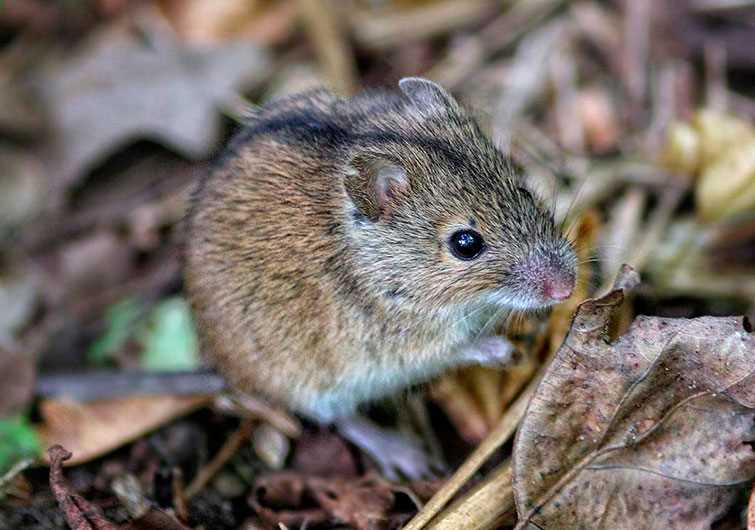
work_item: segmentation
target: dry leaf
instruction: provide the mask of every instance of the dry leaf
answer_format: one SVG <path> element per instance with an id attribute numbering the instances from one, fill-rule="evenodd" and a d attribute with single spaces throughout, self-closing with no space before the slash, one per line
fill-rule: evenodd
<path id="1" fill-rule="evenodd" d="M 291 472 L 282 472 L 260 478 L 257 482 L 249 500 L 256 512 L 271 524 L 282 523 L 290 527 L 298 527 L 302 525 L 316 525 L 336 521 L 351 525 L 358 530 L 377 530 L 389 527 L 389 515 L 394 504 L 394 491 L 390 484 L 377 476 L 369 476 L 348 479 L 311 477 Z"/>
<path id="2" fill-rule="evenodd" d="M 601 298 L 586 301 L 578 309 L 568 335 L 532 399 L 514 446 L 514 488 L 520 520 L 517 528 L 589 529 L 704 530 L 732 505 L 740 487 L 755 478 L 755 456 L 748 442 L 752 439 L 755 402 L 755 336 L 747 319 L 706 317 L 686 320 L 638 316 L 625 335 L 610 344 L 606 332 L 624 297 L 620 287 Z"/>
<path id="3" fill-rule="evenodd" d="M 99 508 L 71 490 L 63 475 L 62 469 L 63 463 L 71 458 L 72 454 L 58 444 L 49 448 L 47 452 L 50 463 L 50 486 L 59 506 L 72 530 L 119 530 L 116 526 L 106 519 Z"/>
<path id="4" fill-rule="evenodd" d="M 106 519 L 99 508 L 72 490 L 63 475 L 62 469 L 63 463 L 71 458 L 72 454 L 58 444 L 49 448 L 47 452 L 50 463 L 50 482 L 51 488 L 71 530 L 190 530 L 166 513 L 156 508 L 147 507 L 145 512 L 133 521 L 122 526 L 117 526 Z"/>
<path id="5" fill-rule="evenodd" d="M 69 464 L 79 464 L 100 456 L 176 418 L 184 415 L 210 402 L 212 398 L 207 396 L 138 396 L 129 398 L 106 400 L 88 403 L 81 403 L 63 400 L 46 400 L 41 403 L 40 410 L 44 423 L 37 430 L 46 448 L 57 443 L 69 448 L 74 454 Z"/>
<path id="6" fill-rule="evenodd" d="M 46 150 L 46 161 L 56 176 L 56 184 L 63 191 L 85 172 L 125 143 L 138 139 L 156 139 L 192 159 L 208 156 L 215 147 L 221 133 L 219 107 L 234 101 L 240 88 L 264 77 L 269 70 L 269 60 L 260 48 L 250 43 L 239 42 L 220 47 L 184 48 L 153 10 L 146 10 L 135 15 L 136 25 L 127 22 L 130 18 L 104 28 L 85 41 L 78 52 L 65 60 L 52 61 L 36 75 L 35 81 L 49 110 L 52 124 L 51 141 Z"/>

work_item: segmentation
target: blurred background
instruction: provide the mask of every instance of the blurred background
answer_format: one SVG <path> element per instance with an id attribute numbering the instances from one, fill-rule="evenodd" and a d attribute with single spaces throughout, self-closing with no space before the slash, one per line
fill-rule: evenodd
<path id="1" fill-rule="evenodd" d="M 111 438 L 87 430 L 103 420 L 89 409 L 72 409 L 54 395 L 38 396 L 38 382 L 51 375 L 94 370 L 190 370 L 199 366 L 196 338 L 182 288 L 180 265 L 181 221 L 190 189 L 239 124 L 244 109 L 290 93 L 325 84 L 344 96 L 369 87 L 394 87 L 402 76 L 423 75 L 445 86 L 470 108 L 500 147 L 522 166 L 572 232 L 584 261 L 577 296 L 543 322 L 521 320 L 514 334 L 526 355 L 521 368 L 504 374 L 480 369 L 447 376 L 430 387 L 429 404 L 453 442 L 440 444 L 451 462 L 458 462 L 482 438 L 565 335 L 571 311 L 579 301 L 610 284 L 621 263 L 628 262 L 642 272 L 644 282 L 625 317 L 638 313 L 682 317 L 755 313 L 755 2 L 744 0 L 506 0 L 6 0 L 0 3 L 0 419 L 0 475 L 39 453 L 46 440 L 66 439 L 87 461 L 120 447 L 105 466 L 101 460 L 75 474 L 79 490 L 106 497 L 104 481 L 127 470 L 151 477 L 173 445 L 195 450 L 174 455 L 189 476 L 220 442 L 206 439 L 207 426 L 231 432 L 236 427 L 214 409 L 170 425 L 148 439 L 144 434 L 207 403 L 181 403 L 159 418 L 142 418 L 149 405 L 108 411 L 134 429 L 111 427 Z M 0 485 L 0 528 L 63 528 L 43 472 L 17 470 Z M 226 490 L 211 489 L 207 506 L 217 507 L 218 520 L 207 528 L 235 528 L 262 511 L 234 504 L 254 480 L 237 478 Z M 261 439 L 274 447 L 250 448 L 245 461 L 252 469 L 285 467 L 297 450 L 283 437 L 262 433 Z"/>

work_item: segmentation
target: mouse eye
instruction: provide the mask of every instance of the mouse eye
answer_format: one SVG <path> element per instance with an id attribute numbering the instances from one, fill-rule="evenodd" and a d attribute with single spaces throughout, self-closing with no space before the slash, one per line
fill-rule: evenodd
<path id="1" fill-rule="evenodd" d="M 475 231 L 466 229 L 453 233 L 449 240 L 449 244 L 452 254 L 459 259 L 466 260 L 471 260 L 476 258 L 482 253 L 485 248 L 485 244 L 481 235 Z"/>

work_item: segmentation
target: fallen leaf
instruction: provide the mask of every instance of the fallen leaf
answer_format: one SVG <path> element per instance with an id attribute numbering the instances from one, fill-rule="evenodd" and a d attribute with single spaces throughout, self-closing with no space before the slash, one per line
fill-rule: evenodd
<path id="1" fill-rule="evenodd" d="M 106 519 L 99 508 L 89 502 L 81 496 L 73 492 L 63 475 L 62 469 L 63 463 L 71 458 L 72 454 L 60 445 L 54 445 L 48 449 L 47 453 L 50 464 L 50 486 L 59 506 L 72 530 L 118 530 L 118 527 Z"/>
<path id="2" fill-rule="evenodd" d="M 61 510 L 62 510 L 68 524 L 72 530 L 190 530 L 166 513 L 156 508 L 146 508 L 146 512 L 135 519 L 131 522 L 118 527 L 106 519 L 100 509 L 80 495 L 74 492 L 63 476 L 62 468 L 64 463 L 72 458 L 72 453 L 58 444 L 49 448 L 47 452 L 50 463 L 50 486 Z"/>
<path id="3" fill-rule="evenodd" d="M 343 439 L 334 432 L 325 431 L 317 433 L 303 435 L 297 442 L 291 465 L 292 469 L 306 475 L 315 475 L 325 477 L 333 476 L 344 477 L 353 477 L 357 475 L 358 466 L 353 454 Z"/>
<path id="4" fill-rule="evenodd" d="M 207 157 L 216 146 L 221 134 L 219 108 L 235 100 L 240 89 L 249 88 L 266 76 L 270 66 L 268 56 L 257 46 L 246 41 L 211 47 L 185 47 L 178 41 L 156 9 L 145 8 L 96 32 L 82 43 L 77 53 L 48 63 L 35 75 L 35 84 L 49 110 L 51 124 L 50 141 L 45 150 L 45 160 L 55 175 L 56 190 L 65 191 L 84 173 L 119 147 L 136 139 L 155 139 L 191 159 Z"/>
<path id="5" fill-rule="evenodd" d="M 47 400 L 39 404 L 43 422 L 37 429 L 45 447 L 60 444 L 70 448 L 74 454 L 69 464 L 79 464 L 96 458 L 143 435 L 178 417 L 185 415 L 210 402 L 212 398 L 208 396 L 138 396 L 126 398 L 83 403 L 60 399 Z"/>
<path id="6" fill-rule="evenodd" d="M 755 530 L 755 488 L 751 492 L 749 501 L 748 505 L 747 520 L 747 530 Z"/>
<path id="7" fill-rule="evenodd" d="M 609 295 L 581 303 L 574 317 L 569 334 L 553 360 L 530 403 L 514 444 L 514 489 L 520 520 L 516 528 L 589 529 L 704 530 L 729 508 L 743 485 L 755 478 L 755 456 L 748 442 L 752 439 L 755 414 L 755 336 L 747 319 L 708 317 L 689 319 L 638 317 L 625 334 L 611 344 L 606 333 L 623 300 L 623 274 Z"/>
<path id="8" fill-rule="evenodd" d="M 389 527 L 389 514 L 393 508 L 395 495 L 392 485 L 379 477 L 369 475 L 359 478 L 325 478 L 308 476 L 292 472 L 281 472 L 260 478 L 250 496 L 250 503 L 259 515 L 273 525 L 282 523 L 290 527 L 298 527 L 304 524 L 315 525 L 333 522 L 348 524 L 359 530 L 377 530 Z"/>

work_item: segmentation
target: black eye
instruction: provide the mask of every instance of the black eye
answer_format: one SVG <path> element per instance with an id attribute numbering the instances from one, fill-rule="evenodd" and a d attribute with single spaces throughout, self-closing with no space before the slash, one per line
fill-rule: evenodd
<path id="1" fill-rule="evenodd" d="M 459 230 L 450 237 L 449 243 L 451 251 L 455 257 L 464 260 L 471 260 L 476 258 L 481 254 L 485 247 L 484 240 L 480 234 L 472 230 Z"/>

